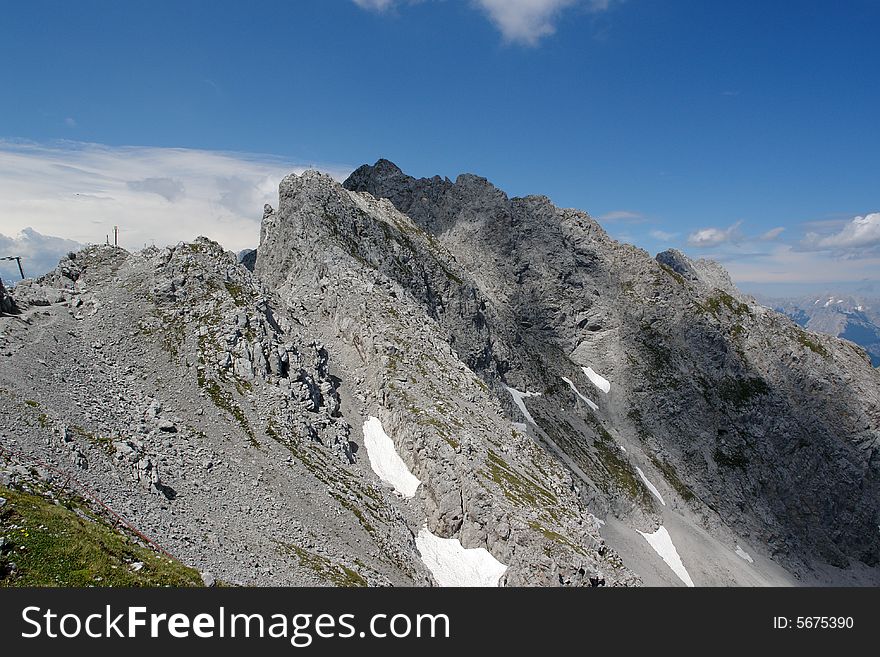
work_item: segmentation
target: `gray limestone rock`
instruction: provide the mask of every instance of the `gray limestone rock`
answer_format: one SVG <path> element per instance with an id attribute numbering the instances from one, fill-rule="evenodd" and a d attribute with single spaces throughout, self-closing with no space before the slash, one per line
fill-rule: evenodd
<path id="1" fill-rule="evenodd" d="M 424 526 L 439 537 L 458 539 L 465 548 L 484 548 L 507 567 L 501 584 L 591 587 L 681 583 L 643 538 L 664 527 L 697 585 L 874 582 L 878 579 L 880 504 L 880 382 L 865 353 L 846 341 L 811 333 L 739 292 L 719 265 L 671 251 L 656 256 L 612 239 L 587 213 L 555 207 L 546 197 L 510 198 L 482 177 L 413 179 L 383 159 L 355 171 L 343 185 L 313 170 L 281 181 L 278 207 L 265 206 L 258 249 L 240 258 L 207 238 L 137 253 L 100 245 L 69 255 L 47 276 L 15 286 L 19 317 L 0 316 L 0 445 L 14 448 L 21 462 L 0 462 L 0 482 L 7 486 L 58 471 L 78 482 L 209 579 L 255 585 L 425 585 L 433 581 L 415 543 Z M 421 482 L 412 498 L 403 497 L 375 475 L 362 428 L 376 417 L 408 468 Z"/>

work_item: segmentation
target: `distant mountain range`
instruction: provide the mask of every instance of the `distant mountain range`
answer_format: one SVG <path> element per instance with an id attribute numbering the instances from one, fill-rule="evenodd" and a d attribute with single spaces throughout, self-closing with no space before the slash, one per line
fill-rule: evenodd
<path id="1" fill-rule="evenodd" d="M 786 298 L 757 297 L 759 301 L 784 314 L 806 329 L 827 334 L 848 340 L 864 348 L 869 355 L 874 367 L 880 367 L 880 298 L 834 294 L 825 294 L 821 296 L 805 296 Z"/>

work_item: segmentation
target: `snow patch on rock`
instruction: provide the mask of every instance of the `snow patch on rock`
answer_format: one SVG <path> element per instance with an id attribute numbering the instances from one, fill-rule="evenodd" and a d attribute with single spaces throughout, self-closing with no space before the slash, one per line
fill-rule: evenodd
<path id="1" fill-rule="evenodd" d="M 744 550 L 738 545 L 736 545 L 735 553 L 740 557 L 752 565 L 754 562 L 753 558 Z"/>
<path id="2" fill-rule="evenodd" d="M 585 402 L 591 409 L 595 411 L 598 410 L 598 406 L 591 400 L 585 396 L 578 390 L 573 382 L 569 379 L 565 377 L 561 377 L 563 381 L 569 385 L 569 386 L 581 400 Z"/>
<path id="3" fill-rule="evenodd" d="M 500 579 L 507 570 L 507 566 L 496 559 L 484 548 L 465 549 L 458 539 L 446 539 L 435 536 L 425 525 L 419 532 L 416 538 L 416 545 L 424 564 L 430 571 L 439 585 L 445 587 L 498 587 Z"/>
<path id="4" fill-rule="evenodd" d="M 506 390 L 510 393 L 515 403 L 520 410 L 522 414 L 528 422 L 537 427 L 537 425 L 527 408 L 525 404 L 524 399 L 531 397 L 536 397 L 541 396 L 541 393 L 527 392 L 522 392 L 511 387 L 505 386 Z"/>
<path id="5" fill-rule="evenodd" d="M 397 452 L 393 441 L 385 432 L 379 419 L 371 416 L 363 425 L 364 442 L 371 467 L 378 477 L 383 481 L 389 484 L 403 496 L 409 498 L 414 497 L 416 490 L 421 483 L 419 479 L 413 475 L 406 464 Z"/>
<path id="6" fill-rule="evenodd" d="M 655 551 L 682 581 L 689 587 L 695 587 L 688 572 L 684 566 L 667 530 L 661 525 L 658 530 L 652 534 L 646 533 L 639 531 L 638 533 L 642 535 Z"/>
<path id="7" fill-rule="evenodd" d="M 658 500 L 662 504 L 666 507 L 666 504 L 660 493 L 651 481 L 649 481 L 643 472 L 639 467 L 635 467 L 636 470 L 639 476 L 648 489 Z"/>
<path id="8" fill-rule="evenodd" d="M 598 389 L 607 394 L 610 391 L 611 383 L 606 379 L 597 373 L 590 367 L 583 367 L 582 370 L 587 377 Z"/>

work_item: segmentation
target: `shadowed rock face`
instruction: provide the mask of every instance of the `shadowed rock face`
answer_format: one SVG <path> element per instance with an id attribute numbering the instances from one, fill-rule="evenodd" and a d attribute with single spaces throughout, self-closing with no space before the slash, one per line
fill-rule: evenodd
<path id="1" fill-rule="evenodd" d="M 386 160 L 357 169 L 344 184 L 347 189 L 386 198 L 438 241 L 466 271 L 465 283 L 482 300 L 493 363 L 477 370 L 492 384 L 499 377 L 520 387 L 547 391 L 537 402 L 538 433 L 546 433 L 573 458 L 604 431 L 636 444 L 643 457 L 708 528 L 724 525 L 763 541 L 772 555 L 790 564 L 820 560 L 842 567 L 853 559 L 876 565 L 880 551 L 878 531 L 880 415 L 878 376 L 861 350 L 846 342 L 807 332 L 740 294 L 721 267 L 670 250 L 653 258 L 643 251 L 614 241 L 585 213 L 556 208 L 544 197 L 510 199 L 482 178 L 465 174 L 453 182 L 442 178 L 412 179 Z M 601 409 L 586 423 L 595 427 L 575 427 L 556 407 L 570 403 L 571 391 L 557 380 L 588 364 L 613 381 L 612 395 L 594 395 Z M 466 317 L 454 334 L 471 334 Z"/>
<path id="2" fill-rule="evenodd" d="M 16 311 L 16 307 L 14 299 L 9 293 L 1 281 L 0 282 L 0 313 L 11 314 Z"/>

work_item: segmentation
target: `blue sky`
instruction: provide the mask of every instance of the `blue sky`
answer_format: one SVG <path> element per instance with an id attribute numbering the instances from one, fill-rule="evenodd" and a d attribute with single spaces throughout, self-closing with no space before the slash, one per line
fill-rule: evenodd
<path id="1" fill-rule="evenodd" d="M 693 0 L 405 0 L 193 1 L 34 1 L 4 4 L 0 36 L 0 248 L 37 249 L 33 235 L 100 242 L 111 224 L 123 224 L 135 247 L 209 233 L 235 249 L 255 244 L 261 209 L 283 172 L 313 165 L 341 176 L 359 164 L 387 156 L 415 176 L 481 173 L 511 195 L 546 194 L 558 204 L 588 210 L 614 235 L 654 252 L 671 246 L 722 261 L 746 288 L 822 287 L 880 280 L 880 51 L 880 2 L 873 0 L 773 2 L 709 2 Z"/>

